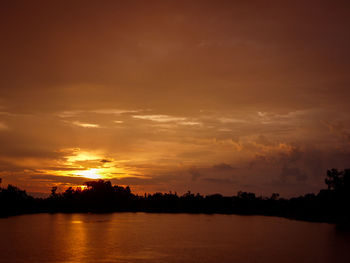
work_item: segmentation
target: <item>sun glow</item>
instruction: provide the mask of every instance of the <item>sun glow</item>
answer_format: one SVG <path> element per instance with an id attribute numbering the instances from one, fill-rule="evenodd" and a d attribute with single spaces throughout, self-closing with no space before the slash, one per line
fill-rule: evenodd
<path id="1" fill-rule="evenodd" d="M 100 169 L 97 169 L 93 168 L 95 169 L 83 170 L 72 173 L 75 175 L 77 175 L 92 179 L 99 179 L 103 177 L 101 174 L 101 173 Z"/>
<path id="2" fill-rule="evenodd" d="M 57 163 L 54 170 L 40 170 L 45 173 L 49 173 L 60 176 L 75 177 L 81 177 L 95 180 L 100 179 L 108 180 L 113 178 L 134 177 L 140 177 L 138 171 L 134 171 L 127 168 L 123 167 L 123 160 L 116 161 L 113 157 L 107 155 L 102 152 L 95 152 L 83 151 L 77 148 L 75 149 L 63 149 L 62 152 L 67 152 L 64 159 Z M 62 169 L 58 168 L 62 167 Z"/>

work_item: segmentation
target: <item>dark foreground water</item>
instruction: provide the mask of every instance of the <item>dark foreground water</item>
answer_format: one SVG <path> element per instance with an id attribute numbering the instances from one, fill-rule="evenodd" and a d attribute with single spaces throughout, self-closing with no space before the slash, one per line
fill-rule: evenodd
<path id="1" fill-rule="evenodd" d="M 0 220 L 0 262 L 75 262 L 192 262 L 201 263 L 208 262 L 212 263 L 227 262 L 294 262 L 350 262 L 350 234 L 337 231 L 333 225 L 318 223 L 310 223 L 273 217 L 224 215 L 157 214 L 132 213 L 115 213 L 111 214 L 42 214 L 18 216 Z"/>

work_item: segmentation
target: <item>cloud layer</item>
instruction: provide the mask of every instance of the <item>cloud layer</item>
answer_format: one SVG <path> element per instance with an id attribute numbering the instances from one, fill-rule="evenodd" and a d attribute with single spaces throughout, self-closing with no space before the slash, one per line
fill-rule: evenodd
<path id="1" fill-rule="evenodd" d="M 0 93 L 0 175 L 5 183 L 13 183 L 32 192 L 48 192 L 51 186 L 81 185 L 86 178 L 107 178 L 118 184 L 128 184 L 138 192 L 171 191 L 233 194 L 240 190 L 252 191 L 267 195 L 275 191 L 288 196 L 320 190 L 327 168 L 350 168 L 350 112 L 349 99 L 350 38 L 348 32 L 350 22 L 345 1 L 327 3 L 310 1 L 300 4 L 294 1 L 246 2 L 226 1 L 155 1 L 149 4 L 142 1 L 114 2 L 76 1 L 72 3 L 37 1 L 7 1 L 0 12 L 0 29 L 2 33 L 0 66 L 2 74 Z"/>

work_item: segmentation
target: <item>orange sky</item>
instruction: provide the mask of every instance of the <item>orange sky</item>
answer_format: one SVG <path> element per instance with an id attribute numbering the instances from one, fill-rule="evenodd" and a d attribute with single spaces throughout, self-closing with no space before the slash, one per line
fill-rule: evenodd
<path id="1" fill-rule="evenodd" d="M 350 107 L 349 103 L 350 35 L 350 4 L 345 1 L 188 1 L 50 1 L 5 1 L 1 4 L 0 23 L 1 36 L 0 47 L 0 176 L 5 184 L 12 183 L 31 192 L 49 192 L 51 186 L 57 185 L 61 190 L 70 185 L 80 185 L 89 178 L 109 178 L 114 184 L 128 185 L 138 193 L 170 190 L 183 193 L 189 190 L 205 194 L 219 192 L 229 196 L 241 190 L 267 195 L 277 191 L 285 196 L 316 192 L 323 187 L 326 170 L 333 167 L 341 169 L 350 167 Z"/>

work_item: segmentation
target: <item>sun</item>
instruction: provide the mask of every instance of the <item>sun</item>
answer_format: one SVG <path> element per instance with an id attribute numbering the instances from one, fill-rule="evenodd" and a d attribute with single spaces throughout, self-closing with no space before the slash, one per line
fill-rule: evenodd
<path id="1" fill-rule="evenodd" d="M 106 157 L 105 153 L 96 152 L 82 151 L 78 148 L 73 150 L 69 149 L 67 150 L 69 155 L 66 155 L 64 160 L 58 166 L 62 166 L 62 170 L 53 171 L 44 171 L 54 173 L 60 176 L 79 177 L 91 179 L 95 180 L 102 179 L 112 179 L 116 177 L 120 178 L 123 177 L 128 177 L 132 176 L 129 170 L 124 168 L 112 158 L 109 156 Z M 135 174 L 134 172 L 131 173 Z"/>
<path id="2" fill-rule="evenodd" d="M 77 175 L 92 179 L 99 179 L 103 176 L 99 173 L 101 172 L 100 169 L 95 169 L 95 168 L 93 169 L 77 171 L 72 174 Z"/>

